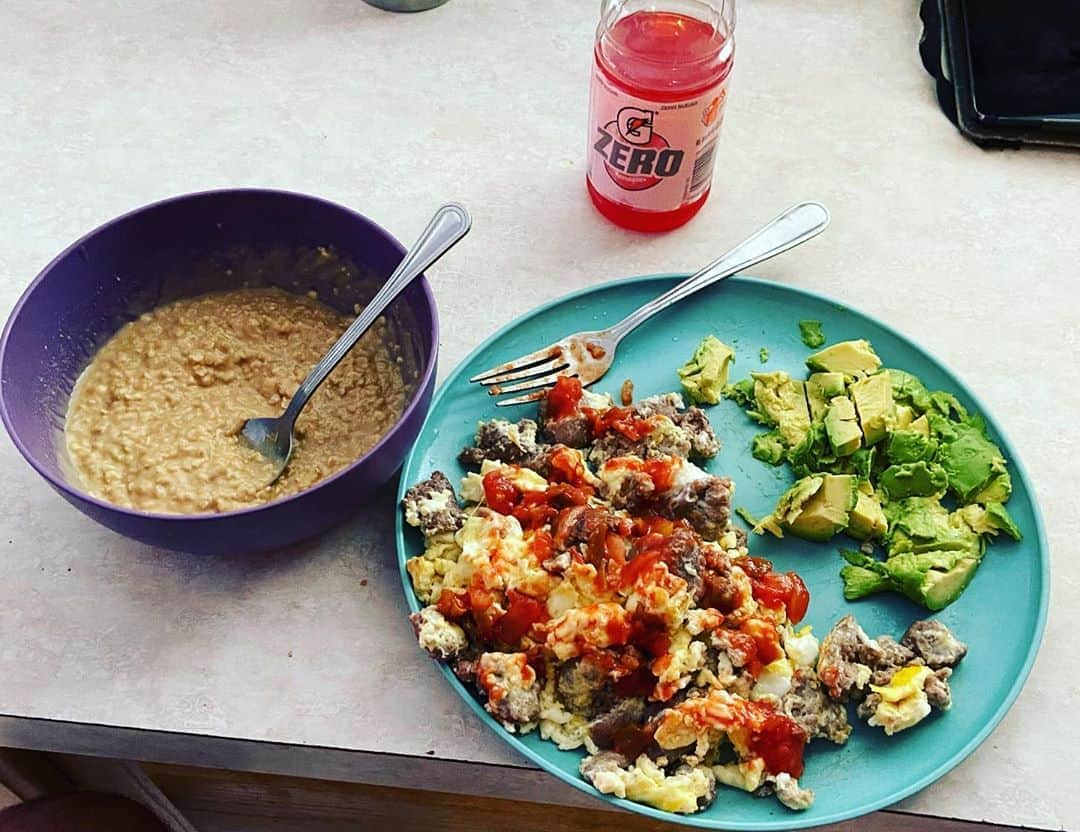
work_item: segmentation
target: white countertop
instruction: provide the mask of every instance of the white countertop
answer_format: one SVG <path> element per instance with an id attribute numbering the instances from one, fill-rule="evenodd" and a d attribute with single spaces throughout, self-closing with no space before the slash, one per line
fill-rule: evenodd
<path id="1" fill-rule="evenodd" d="M 760 0 L 740 6 L 736 67 L 713 196 L 695 222 L 657 238 L 622 232 L 593 212 L 583 185 L 585 103 L 596 2 L 460 0 L 415 16 L 386 15 L 355 0 L 255 0 L 117 3 L 112 0 L 14 0 L 0 5 L 0 199 L 6 232 L 0 251 L 0 308 L 5 314 L 39 268 L 72 239 L 115 214 L 171 194 L 235 184 L 310 191 L 355 207 L 409 242 L 441 200 L 460 199 L 474 214 L 474 232 L 431 274 L 443 321 L 443 374 L 485 334 L 542 301 L 604 278 L 699 267 L 793 201 L 820 198 L 833 212 L 826 235 L 755 272 L 839 297 L 899 328 L 942 358 L 979 392 L 1016 444 L 1035 482 L 1053 549 L 1053 600 L 1045 642 L 1029 683 L 1005 721 L 967 762 L 900 808 L 929 814 L 1055 829 L 1079 828 L 1080 664 L 1070 652 L 1076 630 L 1068 616 L 1080 603 L 1080 503 L 1074 495 L 1080 398 L 1080 308 L 1074 287 L 1080 255 L 1080 156 L 1046 151 L 986 152 L 965 141 L 940 113 L 917 53 L 916 2 Z M 313 545 L 250 559 L 193 557 L 148 549 L 101 529 L 64 504 L 25 464 L 5 437 L 0 446 L 0 744 L 36 747 L 576 801 L 586 799 L 530 769 L 472 716 L 413 643 L 394 563 L 391 492 L 370 501 L 352 522 Z"/>

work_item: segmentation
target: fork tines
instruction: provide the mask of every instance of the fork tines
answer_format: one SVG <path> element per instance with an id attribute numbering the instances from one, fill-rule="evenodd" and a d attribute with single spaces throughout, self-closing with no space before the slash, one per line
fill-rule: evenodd
<path id="1" fill-rule="evenodd" d="M 553 345 L 497 366 L 471 377 L 468 381 L 481 384 L 489 388 L 489 395 L 495 396 L 529 390 L 534 392 L 514 398 L 497 402 L 497 406 L 507 406 L 535 401 L 543 396 L 546 388 L 551 385 L 562 375 L 569 375 L 570 364 L 566 359 L 560 346 Z"/>

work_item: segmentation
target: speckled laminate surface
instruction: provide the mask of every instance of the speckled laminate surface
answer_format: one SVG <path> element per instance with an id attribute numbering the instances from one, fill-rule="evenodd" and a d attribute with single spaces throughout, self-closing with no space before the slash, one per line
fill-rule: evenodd
<path id="1" fill-rule="evenodd" d="M 1080 684 L 1070 612 L 1080 603 L 1080 564 L 1071 551 L 1080 529 L 1075 470 L 1080 402 L 1080 307 L 1073 284 L 1080 257 L 1080 155 L 1044 151 L 985 152 L 968 143 L 940 115 L 915 50 L 919 29 L 915 2 L 759 0 L 740 6 L 737 61 L 714 195 L 694 223 L 662 238 L 627 234 L 607 224 L 589 206 L 583 186 L 584 119 L 595 2 L 460 0 L 416 16 L 391 16 L 354 0 L 114 1 L 13 0 L 0 6 L 0 197 L 5 233 L 0 252 L 0 308 L 6 313 L 35 272 L 68 241 L 117 213 L 173 193 L 230 185 L 262 185 L 314 192 L 365 211 L 408 242 L 441 200 L 460 199 L 474 214 L 474 231 L 432 275 L 442 314 L 444 374 L 486 333 L 536 304 L 596 280 L 632 274 L 695 268 L 793 201 L 817 197 L 834 213 L 828 234 L 755 273 L 842 297 L 920 341 L 976 388 L 1012 437 L 1033 477 L 1047 522 L 1055 567 L 1048 637 L 1029 683 L 1010 715 L 972 759 L 900 808 L 937 815 L 1052 828 L 1080 828 L 1077 800 Z M 99 529 L 57 498 L 4 439 L 0 444 L 0 715 L 0 742 L 137 756 L 139 751 L 176 760 L 362 778 L 392 759 L 401 785 L 426 778 L 444 788 L 509 788 L 554 799 L 581 799 L 535 774 L 439 762 L 524 765 L 474 720 L 412 643 L 393 561 L 389 491 L 362 508 L 353 522 L 312 545 L 258 558 L 213 560 L 149 550 Z M 259 757 L 258 747 L 211 737 L 328 747 Z M 84 731 L 30 718 L 119 726 Z"/>

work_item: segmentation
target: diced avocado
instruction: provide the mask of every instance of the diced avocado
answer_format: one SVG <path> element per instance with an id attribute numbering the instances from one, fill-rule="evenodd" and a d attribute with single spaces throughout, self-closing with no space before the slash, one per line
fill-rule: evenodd
<path id="1" fill-rule="evenodd" d="M 893 392 L 893 398 L 898 403 L 910 405 L 919 413 L 924 413 L 932 408 L 932 400 L 928 390 L 917 377 L 905 371 L 889 368 L 888 372 Z"/>
<path id="2" fill-rule="evenodd" d="M 987 517 L 991 525 L 1003 532 L 1013 539 L 1018 541 L 1022 539 L 1022 535 L 1019 528 L 1002 503 L 998 502 L 987 502 L 985 508 Z"/>
<path id="3" fill-rule="evenodd" d="M 753 532 L 759 534 L 768 531 L 777 537 L 783 538 L 784 528 L 789 519 L 798 515 L 804 504 L 820 490 L 823 484 L 823 476 L 809 476 L 797 480 L 779 499 L 773 512 L 761 519 L 753 528 Z"/>
<path id="4" fill-rule="evenodd" d="M 964 503 L 989 501 L 1004 502 L 1008 495 L 1001 497 L 1002 491 L 1011 492 L 1011 482 L 1007 482 L 1008 474 L 1005 467 L 1005 461 L 998 447 L 986 437 L 984 431 L 978 423 L 951 421 L 942 416 L 934 415 L 930 418 L 930 425 L 940 444 L 937 459 L 948 475 L 949 489 Z M 991 489 L 989 494 L 981 494 L 985 489 Z M 999 480 L 991 488 L 991 480 Z"/>
<path id="5" fill-rule="evenodd" d="M 877 449 L 873 447 L 868 448 L 864 447 L 852 454 L 849 460 L 853 467 L 854 473 L 862 480 L 869 481 L 876 459 Z"/>
<path id="6" fill-rule="evenodd" d="M 907 462 L 891 465 L 881 473 L 878 483 L 890 500 L 901 499 L 914 496 L 927 497 L 943 494 L 948 486 L 948 479 L 944 469 L 936 463 L 929 463 L 924 460 L 913 462 Z"/>
<path id="7" fill-rule="evenodd" d="M 758 411 L 771 421 L 786 446 L 794 446 L 803 441 L 810 426 L 810 417 L 804 389 L 804 382 L 792 379 L 785 371 L 750 373 L 754 381 L 754 396 Z"/>
<path id="8" fill-rule="evenodd" d="M 812 373 L 805 382 L 806 393 L 813 421 L 819 422 L 823 419 L 828 405 L 828 401 L 834 397 L 845 393 L 845 384 L 843 375 L 839 373 L 820 372 L 822 373 Z"/>
<path id="9" fill-rule="evenodd" d="M 721 391 L 722 396 L 733 401 L 742 408 L 750 408 L 754 403 L 753 397 L 754 381 L 752 378 L 746 378 L 737 382 L 725 385 Z"/>
<path id="10" fill-rule="evenodd" d="M 677 371 L 684 392 L 689 400 L 695 404 L 716 404 L 720 399 L 721 392 L 727 383 L 729 370 L 735 356 L 734 351 L 714 336 L 710 335 L 704 338 L 697 347 L 691 359 Z"/>
<path id="11" fill-rule="evenodd" d="M 978 557 L 983 553 L 983 544 L 979 536 L 964 522 L 949 513 L 935 497 L 910 497 L 886 505 L 883 509 L 889 524 L 886 540 L 886 545 L 890 556 L 902 553 L 920 553 L 930 551 L 954 551 Z"/>
<path id="12" fill-rule="evenodd" d="M 896 404 L 896 429 L 903 430 L 909 427 L 916 417 L 915 412 L 911 407 L 905 404 Z"/>
<path id="13" fill-rule="evenodd" d="M 830 401 L 824 419 L 824 426 L 830 442 L 835 452 L 838 457 L 849 456 L 862 445 L 862 432 L 856 417 L 855 407 L 852 401 L 846 396 L 837 396 Z"/>
<path id="14" fill-rule="evenodd" d="M 806 478 L 797 482 L 791 491 L 784 495 L 771 516 L 779 528 L 802 538 L 815 541 L 826 541 L 847 527 L 850 513 L 857 501 L 857 482 L 854 476 L 824 474 L 819 477 Z M 758 526 L 776 532 L 762 521 Z M 797 492 L 789 498 L 792 491 Z"/>
<path id="15" fill-rule="evenodd" d="M 799 320 L 798 325 L 801 339 L 806 346 L 812 349 L 816 349 L 824 344 L 826 340 L 823 330 L 823 326 L 821 321 L 809 319 Z"/>
<path id="16" fill-rule="evenodd" d="M 849 386 L 849 391 L 854 402 L 862 428 L 866 445 L 872 445 L 882 440 L 895 425 L 896 417 L 889 376 L 887 373 L 878 373 L 858 380 Z"/>
<path id="17" fill-rule="evenodd" d="M 890 434 L 886 447 L 886 458 L 894 464 L 911 463 L 923 460 L 932 460 L 937 449 L 937 442 L 917 431 L 897 429 Z"/>
<path id="18" fill-rule="evenodd" d="M 821 392 L 823 396 L 826 400 L 845 393 L 845 385 L 844 374 L 837 372 L 815 372 L 810 374 L 807 380 L 807 385 L 817 387 Z"/>
<path id="19" fill-rule="evenodd" d="M 829 442 L 823 423 L 813 423 L 800 443 L 788 449 L 787 456 L 793 472 L 797 478 L 828 472 L 833 472 L 837 458 Z M 844 471 L 837 473 L 848 473 Z"/>
<path id="20" fill-rule="evenodd" d="M 913 432 L 919 433 L 929 438 L 931 437 L 931 431 L 929 422 L 925 414 L 912 421 L 908 429 Z"/>
<path id="21" fill-rule="evenodd" d="M 875 593 L 893 588 L 893 583 L 889 577 L 863 567 L 850 564 L 846 564 L 840 571 L 844 586 L 843 591 L 844 598 L 850 601 L 859 599 Z"/>
<path id="22" fill-rule="evenodd" d="M 810 382 L 808 379 L 804 386 L 812 423 L 822 423 L 828 407 L 828 402 L 818 388 L 811 386 Z"/>
<path id="23" fill-rule="evenodd" d="M 954 395 L 944 391 L 936 391 L 930 394 L 930 398 L 933 408 L 946 417 L 951 418 L 953 414 L 961 421 L 967 419 L 967 411 Z M 982 428 L 981 423 L 978 427 Z"/>
<path id="24" fill-rule="evenodd" d="M 971 501 L 985 504 L 1006 502 L 1011 495 L 1012 489 L 1011 478 L 1002 461 L 1000 465 L 1001 469 L 995 471 L 988 483 L 972 497 Z"/>
<path id="25" fill-rule="evenodd" d="M 785 447 L 776 431 L 755 435 L 752 441 L 752 456 L 761 461 L 774 465 L 780 464 L 783 460 Z"/>
<path id="26" fill-rule="evenodd" d="M 991 502 L 984 507 L 976 504 L 965 505 L 953 513 L 974 532 L 980 535 L 996 536 L 1001 531 L 1016 540 L 1020 540 L 1022 536 L 1015 522 L 1001 503 Z"/>
<path id="27" fill-rule="evenodd" d="M 844 582 L 844 595 L 847 600 L 854 600 L 876 592 L 895 588 L 883 563 L 859 550 L 849 550 L 841 549 L 840 553 L 847 563 L 840 571 Z"/>
<path id="28" fill-rule="evenodd" d="M 847 534 L 858 540 L 879 539 L 887 532 L 887 521 L 880 503 L 875 495 L 865 493 L 860 486 L 856 503 L 849 516 Z"/>
<path id="29" fill-rule="evenodd" d="M 961 594 L 974 575 L 980 561 L 978 557 L 955 552 L 932 552 L 910 553 L 893 556 L 883 563 L 891 580 L 902 593 L 912 600 L 934 611 L 943 609 Z"/>
<path id="30" fill-rule="evenodd" d="M 881 361 L 868 341 L 861 339 L 836 343 L 806 358 L 806 365 L 811 371 L 836 372 L 843 374 L 848 381 L 872 373 L 881 368 Z"/>
<path id="31" fill-rule="evenodd" d="M 934 539 L 942 527 L 949 525 L 949 513 L 936 498 L 925 498 L 913 497 L 890 503 L 885 509 L 890 528 L 890 536 L 897 532 L 902 532 L 914 537 L 925 539 Z"/>

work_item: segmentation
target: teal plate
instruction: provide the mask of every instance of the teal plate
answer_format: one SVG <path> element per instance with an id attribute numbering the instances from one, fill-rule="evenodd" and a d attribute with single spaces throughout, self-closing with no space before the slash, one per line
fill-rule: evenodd
<path id="1" fill-rule="evenodd" d="M 952 678 L 954 708 L 892 738 L 860 722 L 844 747 L 818 739 L 808 747 L 802 784 L 816 791 L 814 806 L 802 813 L 791 812 L 772 799 L 761 799 L 724 786 L 709 809 L 691 816 L 672 815 L 633 802 L 601 796 L 578 775 L 580 752 L 563 752 L 534 733 L 523 737 L 509 734 L 485 712 L 479 700 L 443 665 L 443 674 L 481 720 L 530 761 L 577 788 L 626 809 L 656 818 L 705 828 L 735 830 L 795 829 L 841 821 L 885 807 L 927 786 L 963 760 L 990 734 L 1018 695 L 1036 655 L 1047 613 L 1049 572 L 1045 534 L 1027 474 L 1008 441 L 975 396 L 942 364 L 892 329 L 837 302 L 779 284 L 747 278 L 731 278 L 647 322 L 621 345 L 613 368 L 592 389 L 616 394 L 624 379 L 633 379 L 636 398 L 679 389 L 675 372 L 703 336 L 712 333 L 737 349 L 733 379 L 764 368 L 800 373 L 809 350 L 801 343 L 796 322 L 806 318 L 821 319 L 829 342 L 855 338 L 869 338 L 886 364 L 916 373 L 931 389 L 952 390 L 967 407 L 985 415 L 992 435 L 1010 462 L 1015 491 L 1008 506 L 1024 535 L 1023 542 L 999 541 L 991 547 L 967 592 L 938 616 L 969 644 L 969 653 Z M 455 456 L 470 441 L 477 421 L 499 415 L 515 420 L 536 413 L 532 404 L 498 411 L 481 389 L 466 380 L 472 375 L 577 331 L 602 328 L 662 293 L 682 276 L 646 276 L 597 286 L 544 305 L 496 333 L 473 352 L 443 384 L 402 473 L 401 490 L 439 469 L 455 481 L 464 473 Z M 910 622 L 928 613 L 899 596 L 880 595 L 851 604 L 842 598 L 837 545 L 751 537 L 751 552 L 771 559 L 780 570 L 798 570 L 812 593 L 807 620 L 820 638 L 841 615 L 851 612 L 872 636 L 887 633 L 899 638 Z M 731 477 L 736 483 L 734 502 L 758 516 L 768 512 L 792 479 L 785 467 L 770 467 L 750 457 L 750 438 L 759 430 L 734 403 L 723 401 L 708 412 L 724 447 L 707 468 Z M 419 609 L 403 563 L 423 550 L 420 536 L 405 527 L 398 512 L 396 544 L 409 608 Z M 761 346 L 770 351 L 767 365 L 758 361 Z"/>

